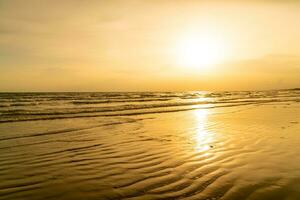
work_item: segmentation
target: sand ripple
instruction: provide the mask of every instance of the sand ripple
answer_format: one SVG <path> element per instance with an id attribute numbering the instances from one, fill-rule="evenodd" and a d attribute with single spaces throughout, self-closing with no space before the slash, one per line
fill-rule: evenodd
<path id="1" fill-rule="evenodd" d="M 141 199 L 193 199 L 252 200 L 256 199 L 267 200 L 282 199 L 293 200 L 300 199 L 300 159 L 298 155 L 300 151 L 300 140 L 298 132 L 300 131 L 300 108 L 298 104 L 288 105 L 254 106 L 250 109 L 241 111 L 224 108 L 214 111 L 200 110 L 177 113 L 155 114 L 145 116 L 77 119 L 73 120 L 58 120 L 34 122 L 18 122 L 13 125 L 5 124 L 0 125 L 1 134 L 0 139 L 0 199 L 128 199 L 132 200 Z"/>

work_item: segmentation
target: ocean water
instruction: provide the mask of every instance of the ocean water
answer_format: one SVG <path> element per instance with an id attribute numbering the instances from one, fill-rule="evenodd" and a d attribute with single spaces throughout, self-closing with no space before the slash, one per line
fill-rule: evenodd
<path id="1" fill-rule="evenodd" d="M 8 122 L 43 120 L 75 118 L 94 117 L 119 116 L 140 115 L 152 113 L 172 112 L 196 109 L 203 108 L 207 109 L 221 107 L 228 107 L 279 102 L 299 102 L 300 90 L 277 90 L 275 91 L 261 91 L 223 92 L 184 92 L 180 93 L 168 92 L 163 93 L 159 92 L 119 93 L 120 92 L 110 93 L 0 93 L 0 123 Z"/>
<path id="2" fill-rule="evenodd" d="M 0 93 L 0 200 L 17 199 L 23 200 L 54 199 L 72 200 L 81 199 L 101 200 L 112 199 L 181 199 L 264 200 L 300 200 L 300 90 L 289 90 L 218 92 L 177 92 L 83 93 Z"/>

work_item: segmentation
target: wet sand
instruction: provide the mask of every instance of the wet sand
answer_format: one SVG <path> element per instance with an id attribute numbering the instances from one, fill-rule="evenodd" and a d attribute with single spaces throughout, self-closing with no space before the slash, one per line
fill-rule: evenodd
<path id="1" fill-rule="evenodd" d="M 0 124 L 0 199 L 6 200 L 29 199 L 86 199 L 90 200 L 121 199 L 176 199 L 269 200 L 300 200 L 300 103 L 271 103 L 262 105 L 251 105 L 234 107 L 209 109 L 199 109 L 187 111 L 127 116 L 99 117 L 35 121 L 30 121 Z"/>

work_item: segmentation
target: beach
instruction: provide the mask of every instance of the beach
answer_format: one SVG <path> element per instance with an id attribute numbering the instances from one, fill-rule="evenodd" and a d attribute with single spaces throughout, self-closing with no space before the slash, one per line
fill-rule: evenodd
<path id="1" fill-rule="evenodd" d="M 277 90 L 273 91 L 157 93 L 22 93 L 16 94 L 4 93 L 0 95 L 0 200 L 71 199 L 112 200 L 119 199 L 142 200 L 147 199 L 254 200 L 300 200 L 300 90 Z"/>

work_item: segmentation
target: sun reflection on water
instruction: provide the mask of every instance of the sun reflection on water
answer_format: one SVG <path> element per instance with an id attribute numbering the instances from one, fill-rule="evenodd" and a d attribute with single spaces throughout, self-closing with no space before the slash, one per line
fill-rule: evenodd
<path id="1" fill-rule="evenodd" d="M 208 124 L 207 118 L 209 114 L 209 111 L 205 109 L 200 109 L 202 110 L 197 110 L 195 111 L 196 125 L 196 131 L 194 136 L 195 146 L 196 151 L 200 152 L 209 150 L 214 145 L 210 144 L 213 142 L 213 134 L 209 131 L 206 128 L 207 122 Z"/>

